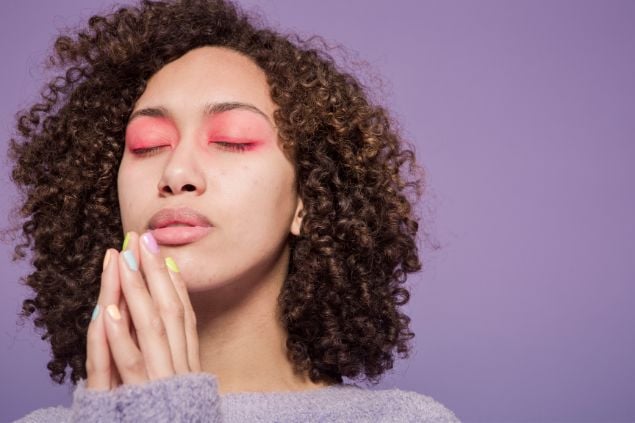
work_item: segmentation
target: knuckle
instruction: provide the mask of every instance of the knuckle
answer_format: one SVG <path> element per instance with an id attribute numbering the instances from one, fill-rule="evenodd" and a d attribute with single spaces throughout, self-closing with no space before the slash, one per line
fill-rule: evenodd
<path id="1" fill-rule="evenodd" d="M 169 316 L 173 318 L 182 319 L 184 318 L 185 312 L 184 308 L 180 301 L 174 300 L 169 300 L 164 302 L 159 306 L 160 312 L 163 315 Z"/>
<path id="2" fill-rule="evenodd" d="M 85 365 L 87 374 L 94 375 L 108 372 L 110 368 L 109 364 L 104 364 L 98 363 L 89 358 L 86 361 Z"/>
<path id="3" fill-rule="evenodd" d="M 130 279 L 127 281 L 128 285 L 132 290 L 137 291 L 143 292 L 147 290 L 146 286 L 144 282 L 141 278 L 131 277 L 129 278 L 123 278 L 126 279 Z"/>
<path id="4" fill-rule="evenodd" d="M 122 368 L 128 373 L 139 374 L 144 372 L 145 368 L 143 360 L 141 356 L 136 354 L 130 356 L 126 358 L 122 364 Z"/>
<path id="5" fill-rule="evenodd" d="M 148 322 L 148 327 L 152 334 L 161 338 L 165 338 L 166 336 L 166 330 L 162 320 L 160 316 L 156 316 L 151 318 L 150 318 Z"/>

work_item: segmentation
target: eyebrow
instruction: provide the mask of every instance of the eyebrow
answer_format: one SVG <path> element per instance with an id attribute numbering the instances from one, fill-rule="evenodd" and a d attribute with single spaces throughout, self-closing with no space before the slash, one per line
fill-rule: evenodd
<path id="1" fill-rule="evenodd" d="M 227 111 L 239 109 L 253 112 L 260 115 L 265 118 L 268 123 L 273 127 L 275 127 L 267 115 L 257 107 L 251 104 L 238 102 L 221 102 L 217 103 L 209 103 L 204 106 L 203 113 L 205 116 L 209 116 Z M 134 119 L 141 116 L 154 117 L 164 117 L 171 118 L 171 114 L 168 109 L 162 106 L 152 107 L 140 109 L 132 113 L 128 121 L 129 124 Z"/>

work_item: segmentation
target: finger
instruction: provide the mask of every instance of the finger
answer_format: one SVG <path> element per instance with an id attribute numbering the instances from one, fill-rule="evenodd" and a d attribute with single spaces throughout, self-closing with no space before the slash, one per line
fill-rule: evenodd
<path id="1" fill-rule="evenodd" d="M 138 341 L 136 335 L 136 331 L 133 324 L 131 320 L 130 313 L 126 302 L 123 296 L 120 300 L 119 306 L 119 310 L 122 317 L 125 321 L 128 328 L 129 328 L 129 332 L 135 344 L 139 349 Z"/>
<path id="2" fill-rule="evenodd" d="M 165 262 L 159 253 L 159 248 L 154 238 L 149 231 L 141 236 L 139 244 L 141 266 L 144 270 L 148 287 L 154 303 L 158 309 L 165 328 L 170 349 L 174 371 L 178 374 L 188 373 L 190 370 L 188 362 L 188 354 L 185 329 L 184 306 L 176 291 L 167 269 Z"/>
<path id="3" fill-rule="evenodd" d="M 124 384 L 141 384 L 148 381 L 148 377 L 143 355 L 136 346 L 133 341 L 125 321 L 122 317 L 116 304 L 111 304 L 106 307 L 104 321 L 108 340 L 114 361 L 120 376 Z"/>
<path id="4" fill-rule="evenodd" d="M 119 255 L 119 271 L 122 291 L 127 303 L 132 323 L 135 328 L 139 344 L 145 363 L 149 379 L 154 380 L 169 377 L 175 374 L 166 330 L 161 317 L 147 288 L 146 282 L 141 275 L 137 259 L 132 250 L 128 249 Z M 138 244 L 139 236 L 131 231 L 129 245 Z"/>
<path id="5" fill-rule="evenodd" d="M 127 305 L 122 295 L 119 302 L 119 310 L 121 315 L 129 329 L 131 336 L 136 347 L 139 348 L 137 343 L 135 334 L 134 329 L 131 323 Z M 120 386 L 123 382 L 120 375 L 116 365 L 115 365 L 114 360 L 111 369 L 111 389 Z M 111 361 L 112 359 L 112 355 L 111 353 Z"/>
<path id="6" fill-rule="evenodd" d="M 104 260 L 104 271 L 105 273 L 102 277 L 102 287 L 104 287 L 103 294 L 100 300 L 100 306 L 101 314 L 103 314 L 107 305 L 116 301 L 121 300 L 121 289 L 119 281 L 118 262 L 117 257 L 119 253 L 115 249 L 110 249 L 108 258 Z M 113 389 L 122 384 L 114 359 L 110 350 L 110 345 L 107 345 L 109 358 L 110 376 L 110 389 Z M 101 324 L 104 338 L 108 344 L 104 320 L 102 319 Z M 103 280 L 103 276 L 108 278 Z"/>
<path id="7" fill-rule="evenodd" d="M 167 257 L 165 261 L 171 279 L 177 293 L 184 307 L 184 321 L 189 367 L 192 372 L 200 372 L 201 369 L 200 364 L 198 335 L 196 317 L 189 296 L 186 285 L 181 275 L 178 267 L 176 263 L 171 257 Z"/>
<path id="8" fill-rule="evenodd" d="M 123 380 L 122 380 L 118 370 L 111 353 L 111 358 L 112 362 L 111 369 L 111 390 L 123 384 Z"/>
<path id="9" fill-rule="evenodd" d="M 87 353 L 86 368 L 87 376 L 86 387 L 90 389 L 101 390 L 108 390 L 112 388 L 112 378 L 113 363 L 104 326 L 103 311 L 106 305 L 119 297 L 117 277 L 118 279 L 117 260 L 112 257 L 117 255 L 116 250 L 108 249 L 104 257 L 99 296 L 87 332 Z"/>
<path id="10" fill-rule="evenodd" d="M 105 308 L 108 304 L 120 301 L 122 297 L 120 281 L 119 282 L 118 262 L 117 258 L 119 253 L 115 250 L 111 249 L 108 268 L 109 275 L 106 284 L 107 289 L 101 304 L 103 314 L 105 312 Z M 108 346 L 110 361 L 110 388 L 111 390 L 122 384 L 114 359 L 110 350 L 110 344 Z M 106 337 L 105 320 L 101 322 L 104 332 L 104 337 Z"/>
<path id="11" fill-rule="evenodd" d="M 121 250 L 123 252 L 127 250 L 132 250 L 134 253 L 137 258 L 138 256 L 138 244 L 135 242 L 131 242 L 135 237 L 135 233 L 133 232 L 127 232 L 124 239 Z"/>

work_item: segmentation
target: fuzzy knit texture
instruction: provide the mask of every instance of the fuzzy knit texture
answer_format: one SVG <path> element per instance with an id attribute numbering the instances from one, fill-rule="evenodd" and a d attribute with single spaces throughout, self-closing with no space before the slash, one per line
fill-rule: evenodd
<path id="1" fill-rule="evenodd" d="M 80 422 L 84 423 L 111 422 L 150 422 L 157 423 L 204 422 L 208 423 L 261 422 L 424 422 L 459 422 L 458 418 L 448 409 L 428 396 L 413 392 L 396 389 L 382 390 L 367 390 L 352 384 L 341 384 L 312 390 L 293 392 L 238 392 L 219 395 L 216 376 L 203 373 L 192 373 L 149 382 L 142 385 L 123 385 L 111 391 L 86 390 L 84 379 L 78 383 L 73 394 L 73 402 L 70 409 L 62 406 L 39 409 L 16 421 L 19 423 Z"/>

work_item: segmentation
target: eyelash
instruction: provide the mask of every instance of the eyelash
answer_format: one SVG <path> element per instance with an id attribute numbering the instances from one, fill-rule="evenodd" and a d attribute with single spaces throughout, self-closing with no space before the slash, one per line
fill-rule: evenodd
<path id="1" fill-rule="evenodd" d="M 250 144 L 242 143 L 216 142 L 213 143 L 223 145 L 222 149 L 238 152 L 243 152 L 249 148 Z M 141 156 L 151 156 L 159 153 L 163 148 L 168 146 L 154 146 L 156 147 L 140 148 L 132 150 L 133 154 Z"/>
<path id="2" fill-rule="evenodd" d="M 239 143 L 219 142 L 215 142 L 215 144 L 220 144 L 224 145 L 223 149 L 229 149 L 227 150 L 242 152 L 246 150 L 249 146 L 250 144 L 243 143 Z"/>

